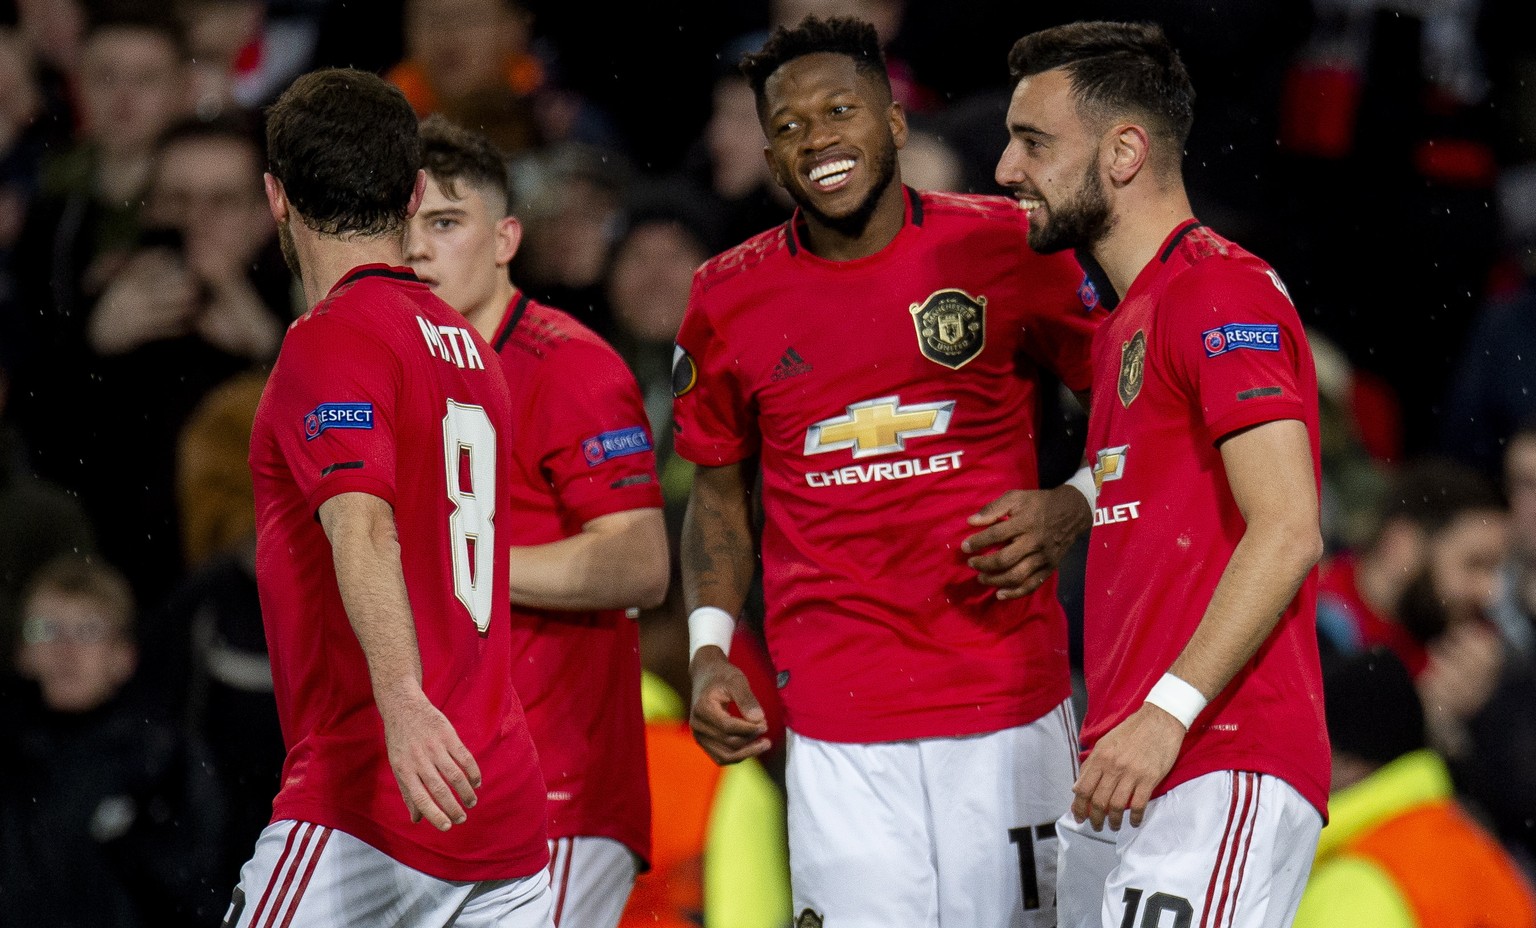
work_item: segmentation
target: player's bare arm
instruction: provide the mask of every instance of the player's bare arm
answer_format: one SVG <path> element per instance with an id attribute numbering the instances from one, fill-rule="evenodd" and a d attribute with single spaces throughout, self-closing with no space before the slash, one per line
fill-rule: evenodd
<path id="1" fill-rule="evenodd" d="M 681 563 L 686 607 L 691 610 L 712 605 L 733 616 L 740 614 L 753 574 L 755 551 L 750 530 L 746 476 L 741 463 L 717 467 L 698 467 L 692 487 L 681 536 Z M 722 649 L 708 644 L 697 651 L 690 664 L 693 698 L 690 720 L 696 740 L 718 764 L 731 764 L 761 754 L 769 749 L 765 716 L 743 673 L 730 662 Z M 733 704 L 740 710 L 740 718 L 730 712 Z"/>
<path id="2" fill-rule="evenodd" d="M 603 515 L 584 524 L 579 534 L 547 544 L 511 547 L 511 600 L 515 605 L 552 610 L 581 611 L 655 607 L 665 598 L 669 575 L 668 543 L 661 509 L 643 508 Z"/>
<path id="3" fill-rule="evenodd" d="M 1317 492 L 1306 425 L 1295 419 L 1260 424 L 1230 436 L 1219 446 L 1229 485 L 1247 526 L 1191 639 L 1168 671 L 1213 700 L 1267 639 L 1322 552 Z M 1107 819 L 1112 829 L 1119 829 L 1124 811 L 1131 810 L 1131 824 L 1138 825 L 1150 796 L 1175 763 L 1186 733 L 1182 722 L 1160 707 L 1147 703 L 1101 738 L 1084 764 L 1074 790 L 1073 813 L 1079 821 L 1089 819 L 1097 830 Z"/>
<path id="4" fill-rule="evenodd" d="M 424 819 L 443 832 L 467 819 L 465 809 L 474 807 L 481 776 L 475 760 L 461 742 L 451 723 L 428 699 L 422 690 L 422 671 L 414 621 L 406 590 L 393 511 L 389 503 L 368 493 L 341 493 L 320 505 L 320 523 L 331 545 L 341 600 L 367 660 L 373 694 L 384 724 L 388 758 L 413 822 Z"/>
<path id="5" fill-rule="evenodd" d="M 1051 490 L 1011 490 L 966 520 L 971 527 L 982 529 L 962 541 L 962 551 L 972 556 L 967 562 L 984 585 L 998 587 L 997 598 L 1003 600 L 1020 598 L 1034 592 L 1057 569 L 1064 554 L 1082 533 L 1092 526 L 1092 508 L 1083 494 L 1064 484 Z M 1074 393 L 1085 410 L 1089 408 L 1089 395 L 1086 390 Z"/>

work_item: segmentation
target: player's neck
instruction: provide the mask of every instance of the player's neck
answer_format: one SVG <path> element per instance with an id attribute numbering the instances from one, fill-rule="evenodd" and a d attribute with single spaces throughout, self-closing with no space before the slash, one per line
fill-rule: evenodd
<path id="1" fill-rule="evenodd" d="M 399 235 L 386 235 L 367 237 L 338 238 L 302 230 L 294 233 L 294 244 L 299 256 L 306 302 L 311 308 L 324 299 L 341 279 L 354 268 L 369 264 L 404 265 L 403 238 Z"/>
<path id="2" fill-rule="evenodd" d="M 814 255 L 827 261 L 850 261 L 876 254 L 890 244 L 900 232 L 906 221 L 906 203 L 905 188 L 898 173 L 891 180 L 881 195 L 868 221 L 858 233 L 851 234 L 817 221 L 809 211 L 800 211 L 805 221 L 804 246 Z"/>
<path id="3" fill-rule="evenodd" d="M 1136 202 L 1123 201 L 1116 204 L 1117 219 L 1112 229 L 1091 251 L 1120 297 L 1124 297 L 1139 274 L 1155 258 L 1169 235 L 1177 226 L 1193 217 L 1193 211 L 1181 187 L 1159 196 L 1137 198 Z"/>
<path id="4" fill-rule="evenodd" d="M 508 310 L 509 305 L 517 291 L 511 282 L 506 278 L 504 268 L 497 287 L 487 299 L 468 309 L 464 314 L 466 318 L 487 343 L 492 342 Z"/>

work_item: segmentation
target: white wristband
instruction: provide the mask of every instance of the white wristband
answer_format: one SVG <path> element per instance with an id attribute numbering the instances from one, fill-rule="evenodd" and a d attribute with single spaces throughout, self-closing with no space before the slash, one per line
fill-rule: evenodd
<path id="1" fill-rule="evenodd" d="M 689 633 L 689 664 L 701 647 L 712 645 L 718 647 L 728 656 L 737 620 L 724 610 L 713 606 L 704 606 L 693 610 L 688 619 Z"/>
<path id="2" fill-rule="evenodd" d="M 1165 673 L 1154 686 L 1146 698 L 1145 702 L 1157 706 L 1175 717 L 1188 730 L 1208 702 L 1202 693 L 1192 685 L 1171 673 Z"/>
<path id="3" fill-rule="evenodd" d="M 1073 474 L 1063 485 L 1072 487 L 1080 492 L 1086 499 L 1091 511 L 1096 507 L 1096 488 L 1091 469 L 1085 465 Z"/>

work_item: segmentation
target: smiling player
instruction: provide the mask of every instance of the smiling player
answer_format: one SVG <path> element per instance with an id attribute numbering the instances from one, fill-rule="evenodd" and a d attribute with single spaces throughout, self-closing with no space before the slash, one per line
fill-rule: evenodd
<path id="1" fill-rule="evenodd" d="M 759 703 L 724 652 L 755 566 L 748 516 L 749 459 L 760 457 L 763 477 L 766 629 L 790 728 L 787 777 L 793 893 L 800 926 L 1054 926 L 1054 821 L 1070 800 L 1077 730 L 1070 713 L 1065 623 L 1050 574 L 1067 542 L 1088 525 L 1090 509 L 1075 489 L 1058 488 L 1013 506 L 993 504 L 1007 491 L 1037 486 L 1033 425 L 1038 369 L 1050 369 L 1077 391 L 1089 384 L 1088 349 L 1095 321 L 1075 295 L 1082 273 L 1070 259 L 1029 254 L 1025 213 L 1005 198 L 917 192 L 901 184 L 897 153 L 908 133 L 902 109 L 893 100 L 874 29 L 852 19 L 808 20 L 780 31 L 742 65 L 755 91 L 772 174 L 800 205 L 792 220 L 712 259 L 698 272 L 675 358 L 676 448 L 698 466 L 681 545 L 692 642 L 693 726 L 699 741 L 719 763 L 733 763 L 768 749 Z M 992 551 L 972 559 L 961 549 L 982 507 L 1015 528 L 999 547 L 1027 555 L 1017 570 L 995 570 Z"/>

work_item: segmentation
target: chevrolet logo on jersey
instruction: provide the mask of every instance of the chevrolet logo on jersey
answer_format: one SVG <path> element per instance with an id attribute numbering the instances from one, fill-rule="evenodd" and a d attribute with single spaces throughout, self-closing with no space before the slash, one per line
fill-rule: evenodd
<path id="1" fill-rule="evenodd" d="M 909 405 L 902 405 L 898 396 L 887 396 L 846 406 L 846 415 L 826 419 L 811 425 L 807 432 L 804 453 L 810 455 L 852 448 L 855 459 L 905 450 L 906 439 L 944 434 L 948 428 L 956 402 L 946 401 Z"/>
<path id="2" fill-rule="evenodd" d="M 1095 464 L 1092 470 L 1096 491 L 1101 490 L 1104 482 L 1122 479 L 1128 449 L 1128 445 L 1111 448 L 1101 449 L 1096 454 Z"/>

